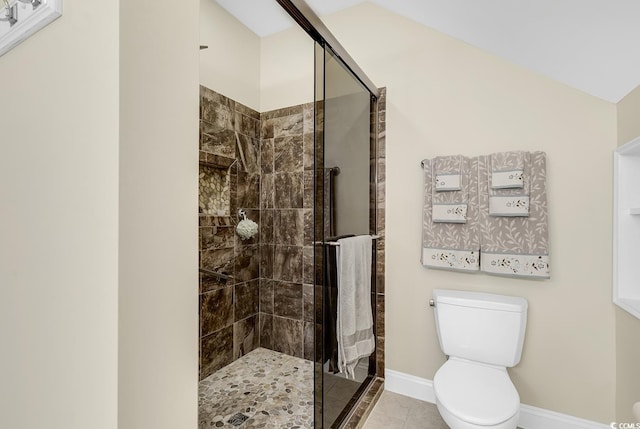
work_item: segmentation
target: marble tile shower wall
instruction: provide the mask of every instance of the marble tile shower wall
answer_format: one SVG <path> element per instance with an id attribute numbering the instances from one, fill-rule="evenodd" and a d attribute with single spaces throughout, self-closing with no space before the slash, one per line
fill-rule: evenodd
<path id="1" fill-rule="evenodd" d="M 260 117 L 258 112 L 206 88 L 201 86 L 200 97 L 200 158 L 199 251 L 201 272 L 200 277 L 200 380 L 259 346 L 259 247 L 259 237 L 243 242 L 235 233 L 234 225 L 237 221 L 237 208 L 245 208 L 250 219 L 260 224 L 260 149 L 259 145 Z"/>
<path id="2" fill-rule="evenodd" d="M 377 175 L 376 200 L 376 220 L 377 224 L 375 230 L 380 237 L 377 241 L 376 256 L 376 327 L 375 331 L 376 339 L 376 373 L 378 377 L 384 378 L 385 360 L 385 251 L 386 233 L 385 229 L 386 215 L 385 207 L 386 203 L 386 100 L 386 88 L 380 88 L 379 93 L 377 119 L 377 148 L 375 157 L 372 161 L 372 165 L 376 170 Z"/>
<path id="3" fill-rule="evenodd" d="M 321 297 L 321 287 L 316 285 L 313 262 L 313 198 L 314 112 L 312 103 L 259 113 L 218 93 L 201 86 L 200 157 L 200 174 L 207 187 L 218 186 L 216 193 L 221 189 L 222 195 L 201 197 L 200 216 L 200 266 L 205 272 L 200 275 L 200 379 L 204 378 L 259 346 L 310 360 L 314 359 L 314 311 L 317 320 L 321 320 L 321 307 L 314 308 L 314 295 Z M 384 377 L 384 311 L 385 137 L 386 91 L 382 88 L 378 109 L 378 138 L 377 157 L 372 157 L 372 168 L 377 169 L 377 232 L 381 237 L 377 242 L 377 347 L 376 358 L 378 376 Z M 258 236 L 244 242 L 234 233 L 238 207 L 247 210 L 248 217 L 260 224 Z"/>
<path id="4" fill-rule="evenodd" d="M 314 321 L 313 228 L 313 103 L 261 113 L 261 205 L 262 225 L 260 237 L 261 243 L 260 318 L 260 345 L 287 354 L 313 360 Z"/>

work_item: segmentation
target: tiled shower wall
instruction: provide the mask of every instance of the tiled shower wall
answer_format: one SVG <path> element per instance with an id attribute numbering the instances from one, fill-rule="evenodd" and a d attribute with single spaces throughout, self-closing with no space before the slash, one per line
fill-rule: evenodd
<path id="1" fill-rule="evenodd" d="M 262 188 L 261 193 L 262 231 L 261 236 L 260 333 L 260 345 L 287 354 L 312 360 L 313 354 L 314 289 L 312 240 L 313 236 L 313 104 L 308 104 L 261 113 Z"/>
<path id="2" fill-rule="evenodd" d="M 377 224 L 376 231 L 378 236 L 376 253 L 376 327 L 375 331 L 376 337 L 376 373 L 378 377 L 384 378 L 385 357 L 385 249 L 386 233 L 385 229 L 386 213 L 385 207 L 386 199 L 386 88 L 380 88 L 379 93 L 377 119 L 377 147 L 375 153 L 376 160 L 372 159 L 372 164 L 375 165 L 377 176 L 376 196 Z"/>
<path id="3" fill-rule="evenodd" d="M 313 361 L 314 303 L 313 241 L 313 198 L 314 112 L 312 103 L 266 112 L 261 114 L 205 87 L 201 87 L 200 164 L 201 199 L 200 214 L 200 267 L 208 272 L 200 275 L 200 375 L 201 379 L 259 346 Z M 378 138 L 377 159 L 371 159 L 378 173 L 377 200 L 377 232 L 381 237 L 377 242 L 377 321 L 376 332 L 378 348 L 376 354 L 378 376 L 384 377 L 384 196 L 386 91 L 382 89 L 378 109 Z M 238 207 L 246 209 L 248 217 L 259 224 L 259 235 L 244 242 L 234 233 Z M 222 196 L 209 195 L 211 189 L 222 192 Z M 321 308 L 318 301 L 317 320 L 321 320 Z M 320 286 L 316 286 L 316 298 L 321 296 Z M 224 186 L 228 182 L 228 197 Z"/>
<path id="4" fill-rule="evenodd" d="M 200 276 L 200 379 L 205 377 L 259 346 L 258 322 L 259 302 L 259 236 L 243 242 L 236 234 L 234 226 L 237 221 L 237 208 L 245 208 L 250 219 L 260 224 L 260 196 L 259 113 L 202 86 L 200 96 L 200 196 L 199 200 Z"/>

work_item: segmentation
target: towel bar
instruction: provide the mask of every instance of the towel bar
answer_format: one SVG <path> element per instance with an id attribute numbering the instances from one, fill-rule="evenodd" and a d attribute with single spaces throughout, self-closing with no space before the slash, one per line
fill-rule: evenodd
<path id="1" fill-rule="evenodd" d="M 317 241 L 319 242 L 313 242 L 314 245 L 325 245 L 338 246 L 340 245 L 339 242 L 335 241 L 323 242 Z M 380 238 L 380 236 L 378 235 L 371 235 L 372 240 L 374 240 Z"/>

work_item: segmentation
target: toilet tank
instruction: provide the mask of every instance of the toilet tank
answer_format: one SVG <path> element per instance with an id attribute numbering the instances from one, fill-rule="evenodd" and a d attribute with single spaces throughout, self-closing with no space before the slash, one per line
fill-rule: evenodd
<path id="1" fill-rule="evenodd" d="M 435 289 L 434 293 L 436 326 L 441 349 L 446 355 L 500 366 L 511 367 L 519 364 L 524 340 L 528 305 L 526 299 L 518 297 L 462 291 Z"/>

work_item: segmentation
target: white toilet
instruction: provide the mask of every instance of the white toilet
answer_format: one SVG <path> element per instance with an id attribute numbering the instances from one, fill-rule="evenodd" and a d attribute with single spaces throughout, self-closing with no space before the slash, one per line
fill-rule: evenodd
<path id="1" fill-rule="evenodd" d="M 526 327 L 527 301 L 523 298 L 490 294 L 438 289 L 434 291 L 435 319 L 441 349 L 450 359 L 436 372 L 433 382 L 437 407 L 444 421 L 453 429 L 516 429 L 520 408 L 520 398 L 505 368 L 516 366 L 520 361 Z"/>

